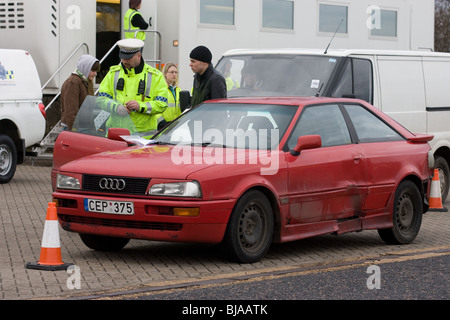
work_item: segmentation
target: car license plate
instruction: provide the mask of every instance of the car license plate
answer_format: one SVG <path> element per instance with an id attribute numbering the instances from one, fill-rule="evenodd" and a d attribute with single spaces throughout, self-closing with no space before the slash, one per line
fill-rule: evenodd
<path id="1" fill-rule="evenodd" d="M 91 212 L 95 212 L 111 214 L 126 215 L 134 215 L 134 206 L 133 202 L 111 201 L 102 200 L 94 199 L 84 199 L 84 205 L 85 211 Z"/>

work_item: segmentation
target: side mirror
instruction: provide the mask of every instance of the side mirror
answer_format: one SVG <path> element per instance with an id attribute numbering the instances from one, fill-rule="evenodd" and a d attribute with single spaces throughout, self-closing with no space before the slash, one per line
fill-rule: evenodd
<path id="1" fill-rule="evenodd" d="M 323 145 L 321 143 L 321 139 L 320 135 L 309 135 L 305 136 L 301 136 L 298 138 L 297 145 L 290 151 L 291 155 L 296 156 L 298 156 L 302 150 L 313 149 L 315 148 L 319 148 Z"/>
<path id="2" fill-rule="evenodd" d="M 190 92 L 185 90 L 181 91 L 180 91 L 179 95 L 180 107 L 182 114 L 187 108 L 188 110 L 191 106 L 191 101 Z"/>
<path id="3" fill-rule="evenodd" d="M 122 128 L 110 128 L 108 131 L 108 136 L 107 134 L 108 139 L 120 141 L 125 141 L 119 136 L 124 135 L 130 135 L 130 131 L 128 129 Z"/>

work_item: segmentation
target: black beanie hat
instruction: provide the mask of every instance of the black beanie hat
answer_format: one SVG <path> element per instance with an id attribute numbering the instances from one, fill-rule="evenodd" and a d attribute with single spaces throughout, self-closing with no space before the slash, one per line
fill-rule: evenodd
<path id="1" fill-rule="evenodd" d="M 210 64 L 212 59 L 212 55 L 210 51 L 207 47 L 203 46 L 198 46 L 192 50 L 190 54 L 190 58 L 200 61 L 205 62 Z"/>

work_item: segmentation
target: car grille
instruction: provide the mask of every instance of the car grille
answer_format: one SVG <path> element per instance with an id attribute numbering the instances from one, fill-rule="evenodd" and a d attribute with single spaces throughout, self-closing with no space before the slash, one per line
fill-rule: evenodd
<path id="1" fill-rule="evenodd" d="M 69 215 L 59 214 L 58 216 L 62 223 L 77 223 L 81 224 L 97 226 L 114 227 L 122 228 L 141 229 L 151 230 L 170 231 L 180 231 L 182 228 L 182 224 L 176 223 L 150 222 L 127 220 L 104 219 L 100 218 L 86 217 L 82 217 Z"/>
<path id="2" fill-rule="evenodd" d="M 150 179 L 146 178 L 140 178 L 120 177 L 114 176 L 92 175 L 83 175 L 83 190 L 86 191 L 100 192 L 104 193 L 123 194 L 141 195 L 145 195 Z M 115 179 L 121 179 L 125 181 L 125 188 L 122 190 L 111 190 L 101 189 L 99 183 L 102 178 Z"/>

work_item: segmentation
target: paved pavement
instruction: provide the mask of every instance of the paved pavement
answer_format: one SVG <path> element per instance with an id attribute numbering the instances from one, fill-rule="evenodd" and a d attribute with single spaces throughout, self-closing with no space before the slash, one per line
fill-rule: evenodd
<path id="1" fill-rule="evenodd" d="M 95 298 L 101 296 L 112 296 L 117 292 L 123 292 L 129 289 L 138 290 L 145 288 L 167 288 L 194 283 L 215 282 L 230 278 L 244 278 L 260 274 L 267 274 L 323 265 L 331 262 L 373 258 L 404 252 L 433 250 L 439 248 L 450 249 L 450 212 L 430 212 L 425 215 L 420 233 L 414 243 L 406 246 L 390 246 L 381 241 L 376 231 L 367 231 L 336 236 L 327 235 L 285 244 L 277 244 L 272 246 L 267 256 L 259 262 L 250 264 L 238 264 L 229 262 L 223 259 L 214 247 L 202 245 L 157 242 L 133 240 L 120 252 L 112 253 L 103 253 L 90 250 L 84 245 L 76 234 L 59 229 L 63 262 L 77 265 L 79 271 L 45 271 L 28 269 L 24 266 L 29 262 L 36 263 L 39 259 L 47 206 L 51 200 L 50 161 L 28 161 L 23 165 L 19 166 L 11 183 L 0 185 L 0 300 Z"/>

